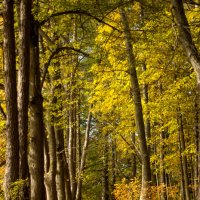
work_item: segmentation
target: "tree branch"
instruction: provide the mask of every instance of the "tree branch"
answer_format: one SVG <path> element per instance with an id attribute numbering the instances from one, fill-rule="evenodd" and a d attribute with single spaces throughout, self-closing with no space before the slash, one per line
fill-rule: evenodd
<path id="1" fill-rule="evenodd" d="M 56 55 L 62 51 L 67 50 L 72 50 L 78 53 L 80 53 L 87 57 L 89 57 L 89 54 L 85 52 L 82 51 L 82 50 L 74 48 L 75 47 L 59 47 L 61 48 L 57 48 L 54 52 L 53 51 L 48 60 L 44 65 L 44 72 L 41 82 L 41 87 L 42 89 L 45 80 L 48 69 L 49 66 L 52 60 L 53 58 L 54 60 L 55 55 Z"/>
<path id="2" fill-rule="evenodd" d="M 4 120 L 5 118 L 6 120 L 6 115 L 4 110 L 2 106 L 1 105 L 0 103 L 0 112 L 2 115 Z"/>
<path id="3" fill-rule="evenodd" d="M 135 151 L 137 157 L 140 163 L 142 163 L 141 158 L 141 153 L 140 152 L 134 143 L 131 143 L 131 144 L 126 140 L 122 134 L 120 134 L 120 136 L 123 140 L 131 149 Z"/>
<path id="4" fill-rule="evenodd" d="M 100 23 L 104 24 L 110 27 L 114 30 L 116 30 L 120 32 L 123 32 L 110 24 L 97 17 L 86 11 L 84 10 L 78 9 L 76 10 L 69 10 L 61 12 L 55 13 L 51 15 L 47 18 L 40 22 L 40 26 L 44 25 L 47 22 L 51 19 L 58 16 L 72 14 L 77 14 L 81 15 L 81 14 L 92 18 L 99 22 Z"/>

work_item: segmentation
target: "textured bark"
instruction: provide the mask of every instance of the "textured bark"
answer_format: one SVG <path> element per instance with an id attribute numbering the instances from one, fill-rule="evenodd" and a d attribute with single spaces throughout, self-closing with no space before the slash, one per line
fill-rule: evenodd
<path id="1" fill-rule="evenodd" d="M 139 84 L 137 76 L 136 68 L 135 63 L 135 58 L 133 52 L 132 42 L 130 30 L 128 20 L 124 9 L 122 7 L 121 10 L 121 18 L 124 29 L 125 41 L 126 45 L 126 49 L 128 57 L 129 65 L 129 71 L 132 88 L 133 97 L 135 108 L 135 116 L 136 126 L 139 138 L 141 155 L 142 161 L 142 186 L 141 191 L 140 200 L 146 199 L 148 195 L 148 186 L 151 180 L 151 176 L 150 161 L 149 153 L 147 147 L 145 132 L 145 128 L 144 123 L 143 114 Z"/>
<path id="2" fill-rule="evenodd" d="M 20 190 L 20 199 L 28 199 L 29 197 L 29 189 L 28 182 L 27 182 L 29 177 L 28 160 L 28 113 L 29 91 L 29 77 L 30 55 L 30 28 L 31 6 L 31 1 L 29 0 L 21 0 L 20 2 L 19 15 L 19 39 L 20 43 L 19 48 L 19 61 L 18 86 L 18 98 L 19 120 L 19 133 L 20 149 L 19 154 L 20 152 L 19 169 L 19 178 L 24 181 L 25 181 L 25 183 Z"/>
<path id="3" fill-rule="evenodd" d="M 200 93 L 200 54 L 197 49 L 193 40 L 189 25 L 188 21 L 186 17 L 185 12 L 183 5 L 183 1 L 181 0 L 171 0 L 172 6 L 173 6 L 174 12 L 178 27 L 179 31 L 179 33 L 182 45 L 184 49 L 191 64 L 192 65 L 197 77 L 197 81 L 198 103 L 200 102 L 200 97 L 199 99 Z M 200 199 L 200 154 L 198 151 L 198 181 L 197 195 L 196 199 Z M 200 139 L 198 142 L 198 150 L 200 149 Z"/>
<path id="4" fill-rule="evenodd" d="M 4 27 L 3 31 L 4 35 L 4 41 L 3 45 L 4 51 L 4 58 L 5 80 L 5 84 L 6 106 L 7 111 L 6 132 L 6 167 L 4 183 L 5 199 L 6 200 L 12 199 L 16 198 L 11 194 L 12 185 L 19 177 L 19 150 L 18 117 L 17 101 L 16 74 L 16 64 L 15 45 L 14 24 L 14 20 L 13 5 L 14 1 L 10 0 L 4 0 L 3 3 L 4 10 L 3 15 L 4 23 Z"/>
<path id="5" fill-rule="evenodd" d="M 59 127 L 57 126 L 55 130 L 56 131 L 56 135 L 57 157 L 57 167 L 56 182 L 57 190 L 58 200 L 64 200 L 66 199 L 65 186 L 65 159 L 64 142 L 64 137 L 63 130 Z M 73 199 L 70 196 L 69 200 Z M 70 192 L 69 195 L 71 194 Z"/>
<path id="6" fill-rule="evenodd" d="M 46 174 L 45 175 L 45 180 L 46 192 L 47 200 L 57 200 L 56 180 L 56 141 L 54 128 L 53 121 L 53 115 L 52 117 L 50 113 L 50 121 L 48 127 L 48 137 L 49 155 L 50 160 L 49 167 L 49 168 Z"/>
<path id="7" fill-rule="evenodd" d="M 30 60 L 30 85 L 29 89 L 30 101 L 29 105 L 30 111 L 30 141 L 29 164 L 30 175 L 31 187 L 31 200 L 45 200 L 44 175 L 44 147 L 43 143 L 44 137 L 43 111 L 43 98 L 41 93 L 40 80 L 39 58 L 38 35 L 38 25 L 36 21 L 32 18 L 31 29 L 31 37 Z"/>
<path id="8" fill-rule="evenodd" d="M 86 130 L 85 133 L 85 137 L 82 153 L 80 166 L 79 171 L 77 183 L 76 196 L 76 200 L 80 200 L 81 198 L 81 194 L 82 180 L 83 172 L 86 160 L 87 151 L 89 140 L 89 136 L 91 121 L 92 115 L 91 117 L 91 112 L 89 111 L 87 122 Z"/>

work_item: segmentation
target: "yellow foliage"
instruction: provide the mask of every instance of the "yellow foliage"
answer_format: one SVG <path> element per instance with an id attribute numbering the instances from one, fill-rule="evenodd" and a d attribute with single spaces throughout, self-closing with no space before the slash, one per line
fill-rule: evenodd
<path id="1" fill-rule="evenodd" d="M 113 193 L 115 197 L 116 200 L 138 200 L 140 196 L 140 192 L 141 184 L 137 179 L 132 180 L 130 183 L 126 183 L 125 178 L 124 180 L 123 178 L 122 183 L 118 184 L 115 185 L 115 189 Z M 149 199 L 154 200 L 161 200 L 161 196 L 164 192 L 165 193 L 169 200 L 174 200 L 179 199 L 179 192 L 180 192 L 178 188 L 174 186 L 168 187 L 162 184 L 163 185 L 155 186 L 150 186 L 148 190 Z"/>

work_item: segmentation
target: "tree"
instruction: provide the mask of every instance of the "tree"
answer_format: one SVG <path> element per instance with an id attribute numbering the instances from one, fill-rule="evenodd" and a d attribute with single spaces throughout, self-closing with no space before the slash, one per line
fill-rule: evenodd
<path id="1" fill-rule="evenodd" d="M 5 81 L 6 107 L 7 111 L 6 133 L 7 135 L 6 157 L 6 168 L 4 185 L 5 193 L 5 199 L 8 200 L 13 198 L 12 189 L 15 183 L 19 177 L 19 143 L 18 120 L 17 98 L 16 75 L 16 64 L 15 45 L 14 22 L 14 11 L 13 9 L 14 1 L 5 0 L 3 3 L 4 13 L 3 11 L 4 27 L 4 59 Z"/>
<path id="2" fill-rule="evenodd" d="M 38 27 L 39 29 L 38 23 L 32 15 L 31 24 L 31 36 L 30 59 L 30 82 L 29 95 L 30 129 L 30 141 L 29 164 L 30 175 L 31 187 L 31 200 L 42 200 L 45 198 L 44 177 L 44 152 L 43 154 L 44 148 L 44 133 L 43 110 L 43 98 L 41 92 L 40 72 L 39 57 L 39 52 Z"/>
<path id="3" fill-rule="evenodd" d="M 21 0 L 20 2 L 19 13 L 19 43 L 20 41 L 19 50 L 19 61 L 20 63 L 18 77 L 18 100 L 19 122 L 19 136 L 20 148 L 19 152 L 20 156 L 19 161 L 19 179 L 23 181 L 24 181 L 23 187 L 22 188 L 20 192 L 20 198 L 23 199 L 29 198 L 29 189 L 28 185 L 29 180 L 28 157 L 28 115 L 29 93 L 29 79 L 30 57 L 30 29 L 31 7 L 31 1 L 27 0 Z"/>
<path id="4" fill-rule="evenodd" d="M 147 147 L 145 132 L 143 115 L 141 99 L 139 84 L 135 65 L 135 58 L 133 52 L 132 42 L 131 37 L 130 30 L 126 14 L 124 8 L 121 8 L 121 18 L 124 29 L 124 31 L 126 47 L 127 54 L 130 67 L 129 68 L 129 72 L 131 81 L 133 97 L 134 101 L 135 109 L 135 118 L 137 130 L 139 136 L 142 165 L 142 183 L 141 194 L 140 199 L 142 200 L 147 198 L 148 194 L 148 185 L 150 184 L 151 178 L 150 160 L 149 153 Z"/>
<path id="5" fill-rule="evenodd" d="M 198 95 L 199 97 L 200 89 L 200 54 L 193 40 L 190 28 L 185 12 L 182 0 L 178 1 L 179 0 L 172 0 L 171 2 L 173 7 L 176 20 L 178 27 L 180 38 L 182 45 L 191 64 L 196 74 L 197 80 L 197 87 Z M 199 197 L 200 199 L 200 184 L 198 184 L 197 200 Z M 200 167 L 199 161 L 200 163 L 200 157 L 198 157 L 198 173 L 199 175 L 200 173 Z M 198 144 L 198 149 L 200 149 L 200 141 Z M 198 174 L 198 183 L 199 181 L 200 183 L 200 178 Z M 199 98 L 198 100 L 198 105 L 199 103 Z"/>

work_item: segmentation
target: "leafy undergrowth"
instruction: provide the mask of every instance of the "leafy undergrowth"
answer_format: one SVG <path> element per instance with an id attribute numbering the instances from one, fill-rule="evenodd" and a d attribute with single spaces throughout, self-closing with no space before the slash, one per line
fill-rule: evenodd
<path id="1" fill-rule="evenodd" d="M 131 183 L 126 183 L 125 179 L 121 181 L 123 182 L 115 185 L 115 189 L 113 193 L 116 200 L 139 200 L 140 196 L 140 192 L 141 184 L 139 180 L 135 179 L 130 182 Z M 154 200 L 160 200 L 162 195 L 166 195 L 168 200 L 175 200 L 180 198 L 180 192 L 178 188 L 173 186 L 169 187 L 165 187 L 164 185 L 159 185 L 161 186 L 150 186 L 149 190 L 148 188 L 148 193 L 149 199 Z"/>

